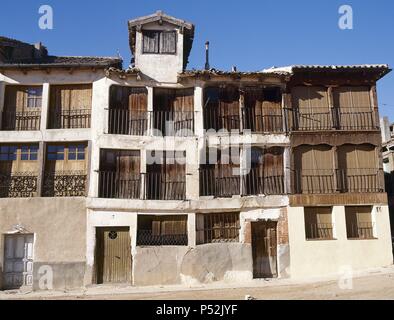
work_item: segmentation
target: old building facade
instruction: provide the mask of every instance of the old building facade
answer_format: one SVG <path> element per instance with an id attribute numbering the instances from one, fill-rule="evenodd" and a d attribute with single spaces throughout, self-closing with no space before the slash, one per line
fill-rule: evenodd
<path id="1" fill-rule="evenodd" d="M 0 37 L 0 106 L 2 113 L 0 137 L 0 287 L 6 289 L 25 286 L 40 290 L 43 277 L 51 273 L 54 288 L 69 288 L 101 283 L 127 283 L 135 285 L 196 284 L 220 281 L 244 283 L 259 278 L 301 278 L 340 274 L 346 266 L 354 270 L 392 265 L 392 253 L 387 198 L 385 193 L 376 87 L 376 82 L 391 70 L 385 65 L 345 66 L 297 66 L 250 72 L 186 69 L 194 35 L 194 24 L 158 12 L 152 15 L 129 21 L 129 38 L 134 64 L 123 71 L 120 58 L 76 57 L 57 57 L 48 55 L 46 48 Z"/>

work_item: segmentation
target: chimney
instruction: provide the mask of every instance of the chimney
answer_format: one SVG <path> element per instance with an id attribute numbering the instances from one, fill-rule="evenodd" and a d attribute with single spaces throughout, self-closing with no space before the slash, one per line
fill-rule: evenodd
<path id="1" fill-rule="evenodd" d="M 34 57 L 35 59 L 39 59 L 44 57 L 47 56 L 48 53 L 46 47 L 40 42 L 35 44 L 34 45 Z"/>
<path id="2" fill-rule="evenodd" d="M 205 66 L 205 70 L 209 70 L 210 69 L 209 60 L 209 41 L 206 41 L 205 45 L 206 57 Z"/>

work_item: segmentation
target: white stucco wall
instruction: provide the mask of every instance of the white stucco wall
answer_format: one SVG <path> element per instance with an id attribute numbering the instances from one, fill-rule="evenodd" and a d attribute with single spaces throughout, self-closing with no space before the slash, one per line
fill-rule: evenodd
<path id="1" fill-rule="evenodd" d="M 177 83 L 177 74 L 183 70 L 183 34 L 178 31 L 180 29 L 168 23 L 164 23 L 160 26 L 157 22 L 155 23 L 147 24 L 143 26 L 143 30 L 156 30 L 177 31 L 177 39 L 176 54 L 144 54 L 142 51 L 142 32 L 137 32 L 136 37 L 135 60 L 135 66 L 143 73 L 146 78 L 163 83 Z"/>
<path id="2" fill-rule="evenodd" d="M 305 278 L 335 275 L 339 275 L 350 269 L 355 271 L 370 268 L 387 266 L 393 264 L 392 248 L 388 207 L 384 206 L 380 207 L 374 206 L 372 213 L 373 219 L 375 223 L 375 235 L 378 239 L 370 240 L 348 240 L 346 232 L 345 207 L 341 206 L 333 207 L 333 221 L 336 238 L 336 240 L 324 241 L 307 241 L 305 233 L 304 211 L 304 207 L 288 207 L 288 214 L 290 252 L 291 278 Z"/>

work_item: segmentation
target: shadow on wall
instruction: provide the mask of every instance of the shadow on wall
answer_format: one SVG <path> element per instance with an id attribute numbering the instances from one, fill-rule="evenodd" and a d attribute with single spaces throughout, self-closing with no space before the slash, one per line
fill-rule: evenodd
<path id="1" fill-rule="evenodd" d="M 153 247 L 147 248 L 139 247 L 135 256 L 133 265 L 134 285 L 138 286 L 179 284 L 192 285 L 217 281 L 227 281 L 237 282 L 251 281 L 253 277 L 253 269 L 251 244 L 230 243 L 228 244 L 214 244 L 202 245 L 195 248 L 183 247 Z"/>

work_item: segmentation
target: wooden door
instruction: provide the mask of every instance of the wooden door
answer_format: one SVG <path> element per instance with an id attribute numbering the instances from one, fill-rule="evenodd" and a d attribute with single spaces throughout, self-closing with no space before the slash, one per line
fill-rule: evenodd
<path id="1" fill-rule="evenodd" d="M 253 265 L 253 270 L 254 278 L 274 278 L 278 276 L 277 267 L 277 222 L 252 222 L 252 243 Z"/>
<path id="2" fill-rule="evenodd" d="M 33 244 L 34 238 L 32 234 L 24 235 L 6 235 L 5 238 L 4 264 L 3 281 L 3 285 L 4 289 L 17 289 L 25 286 L 30 287 L 33 285 Z"/>
<path id="3" fill-rule="evenodd" d="M 97 228 L 96 233 L 96 275 L 98 284 L 109 283 L 127 283 L 131 284 L 132 280 L 132 267 L 131 244 L 129 229 L 128 227 L 106 227 L 104 228 Z"/>

